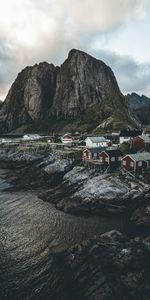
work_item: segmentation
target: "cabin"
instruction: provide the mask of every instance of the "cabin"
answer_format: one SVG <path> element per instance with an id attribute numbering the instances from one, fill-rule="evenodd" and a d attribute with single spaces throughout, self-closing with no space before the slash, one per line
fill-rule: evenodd
<path id="1" fill-rule="evenodd" d="M 123 169 L 127 170 L 128 171 L 136 173 L 140 173 L 144 170 L 149 170 L 150 168 L 150 153 L 148 152 L 141 152 L 143 153 L 129 154 L 125 155 L 122 159 L 122 163 L 121 164 Z"/>
<path id="2" fill-rule="evenodd" d="M 95 160 L 99 160 L 99 153 L 101 152 L 103 148 L 98 147 L 96 148 L 86 148 L 83 152 L 83 159 L 84 161 L 89 160 L 93 160 L 93 161 Z"/>
<path id="3" fill-rule="evenodd" d="M 85 139 L 86 147 L 89 148 L 105 147 L 111 146 L 112 143 L 111 140 L 104 138 L 106 137 L 100 136 L 96 136 L 98 137 L 88 137 Z"/>
<path id="4" fill-rule="evenodd" d="M 113 149 L 109 148 L 111 149 L 106 149 L 101 152 L 100 151 L 99 158 L 99 159 L 102 164 L 106 164 L 110 166 L 117 166 L 121 165 L 122 153 L 119 149 L 115 149 L 111 148 Z"/>
<path id="5" fill-rule="evenodd" d="M 136 150 L 137 151 L 142 150 L 140 149 L 144 149 L 150 151 L 150 137 L 147 135 L 143 134 L 143 135 L 138 136 L 132 139 L 130 144 L 132 149 Z"/>
<path id="6" fill-rule="evenodd" d="M 61 137 L 61 140 L 63 144 L 73 143 L 72 142 L 74 141 L 74 137 L 71 135 L 67 133 L 65 134 L 63 134 L 65 135 Z"/>
<path id="7" fill-rule="evenodd" d="M 125 142 L 131 142 L 131 138 L 132 139 L 137 136 L 143 133 L 142 132 L 141 130 L 121 130 L 120 133 L 119 140 L 119 144 L 121 144 Z"/>

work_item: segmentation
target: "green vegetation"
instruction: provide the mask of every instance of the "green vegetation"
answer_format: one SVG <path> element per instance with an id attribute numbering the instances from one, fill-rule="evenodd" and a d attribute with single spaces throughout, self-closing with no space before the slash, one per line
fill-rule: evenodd
<path id="1" fill-rule="evenodd" d="M 46 133 L 60 132 L 65 127 L 69 131 L 76 132 L 74 131 L 85 132 L 91 132 L 95 129 L 95 133 L 103 133 L 107 132 L 111 130 L 116 130 L 128 128 L 129 125 L 134 127 L 135 126 L 132 122 L 128 114 L 128 111 L 125 105 L 125 108 L 121 100 L 121 96 L 118 100 L 115 95 L 113 100 L 111 94 L 111 97 L 102 101 L 102 103 L 93 105 L 88 108 L 83 112 L 79 114 L 79 116 L 73 119 L 64 119 L 58 120 L 52 116 L 43 120 L 39 121 L 39 120 L 33 122 L 32 130 L 33 132 L 42 133 L 42 132 Z M 106 124 L 102 127 L 97 128 L 97 126 L 104 122 Z"/>
<path id="2" fill-rule="evenodd" d="M 144 130 L 145 134 L 150 134 L 150 127 L 146 128 Z"/>
<path id="3" fill-rule="evenodd" d="M 124 154 L 131 153 L 132 152 L 133 154 L 133 151 L 131 151 L 130 144 L 127 142 L 125 142 L 119 145 L 119 150 Z"/>
<path id="4" fill-rule="evenodd" d="M 32 127 L 32 132 L 37 133 L 51 133 L 51 134 L 58 131 L 68 124 L 68 121 L 64 120 L 58 120 L 54 117 L 51 116 L 50 118 L 46 118 L 43 120 L 37 120 L 33 122 Z"/>

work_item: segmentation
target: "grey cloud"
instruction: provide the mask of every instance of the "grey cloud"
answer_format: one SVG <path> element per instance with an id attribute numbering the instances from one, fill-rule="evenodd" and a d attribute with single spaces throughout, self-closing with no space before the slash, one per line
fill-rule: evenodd
<path id="1" fill-rule="evenodd" d="M 66 4 L 66 9 L 71 16 L 71 20 L 75 23 L 77 28 L 78 28 L 79 32 L 102 32 L 111 30 L 115 27 L 120 25 L 130 19 L 138 18 L 142 18 L 145 13 L 146 9 L 148 5 L 148 0 L 90 0 L 78 0 L 74 1 L 66 0 L 62 0 L 65 6 Z"/>
<path id="2" fill-rule="evenodd" d="M 18 72 L 27 65 L 31 65 L 44 60 L 60 65 L 63 61 L 71 48 L 77 48 L 89 52 L 91 43 L 95 34 L 100 33 L 100 38 L 108 32 L 110 33 L 123 23 L 128 19 L 134 17 L 140 18 L 146 10 L 148 0 L 90 0 L 42 0 L 23 0 L 20 2 L 17 0 L 5 0 L 1 6 L 0 17 L 0 96 L 6 92 L 17 75 Z M 131 89 L 132 85 L 128 77 L 130 71 L 135 88 L 141 86 L 141 89 L 147 86 L 147 75 L 142 73 L 143 66 L 138 66 L 138 64 L 131 59 L 127 58 L 120 58 L 113 53 L 109 53 L 101 52 L 102 57 L 114 70 L 118 78 L 121 89 L 126 90 Z M 139 80 L 141 73 L 143 79 Z"/>
<path id="3" fill-rule="evenodd" d="M 97 51 L 92 50 L 91 53 L 92 54 L 98 58 L 103 60 L 107 64 L 111 67 L 114 72 L 120 87 L 121 91 L 125 93 L 134 91 L 140 94 L 143 94 L 150 95 L 150 63 L 139 63 L 130 57 L 128 56 L 116 54 L 115 52 L 101 50 Z"/>
<path id="4" fill-rule="evenodd" d="M 90 42 L 86 40 L 82 40 L 79 48 L 102 60 L 111 67 L 115 75 L 121 90 L 124 93 L 132 92 L 134 91 L 140 94 L 144 94 L 150 96 L 150 63 L 143 63 L 141 64 L 137 62 L 130 57 L 117 54 L 114 52 L 101 50 L 97 51 L 95 50 L 91 50 L 89 44 Z M 14 80 L 20 70 L 25 67 L 24 62 L 17 64 L 17 51 L 15 54 L 10 52 L 10 48 L 8 54 L 8 50 L 6 46 L 0 46 L 0 94 L 6 93 L 11 84 Z M 61 47 L 62 40 L 57 42 L 58 49 L 54 56 L 52 54 L 55 49 L 56 48 L 52 49 L 51 56 L 52 57 L 50 60 L 50 45 L 43 50 L 42 48 L 38 53 L 38 57 L 32 61 L 33 64 L 42 60 L 46 60 L 50 62 L 50 63 L 61 64 L 66 57 L 70 49 L 79 46 L 71 42 L 66 44 L 65 47 Z M 59 57 L 59 62 L 57 58 L 57 57 Z"/>
<path id="5" fill-rule="evenodd" d="M 6 42 L 0 40 L 0 98 L 6 95 L 11 84 L 13 79 L 15 79 L 17 67 L 17 52 L 15 56 L 13 49 L 12 51 L 11 48 L 11 47 L 5 43 Z"/>

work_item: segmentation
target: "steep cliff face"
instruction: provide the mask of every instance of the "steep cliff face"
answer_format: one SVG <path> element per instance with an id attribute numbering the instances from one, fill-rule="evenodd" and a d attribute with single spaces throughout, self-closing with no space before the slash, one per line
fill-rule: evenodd
<path id="1" fill-rule="evenodd" d="M 114 75 L 112 71 L 104 62 L 100 61 L 81 51 L 77 50 L 71 50 L 66 61 L 62 64 L 60 68 L 48 63 L 41 63 L 32 67 L 25 68 L 18 76 L 12 86 L 0 111 L 0 128 L 1 132 L 7 132 L 20 126 L 27 123 L 41 122 L 46 119 L 51 125 L 51 119 L 57 124 L 57 120 L 64 120 L 73 124 L 75 128 L 81 128 L 84 124 L 85 129 L 89 127 L 91 129 L 98 125 L 104 120 L 111 117 L 111 121 L 108 125 L 114 127 L 125 125 L 131 126 L 136 123 L 130 115 L 126 99 L 121 93 Z"/>
<path id="2" fill-rule="evenodd" d="M 143 95 L 141 96 L 137 95 L 139 94 L 133 93 L 131 94 L 129 94 L 126 96 L 130 107 L 131 109 L 137 116 L 141 122 L 142 123 L 146 125 L 150 125 L 150 98 L 149 98 Z"/>
<path id="3" fill-rule="evenodd" d="M 56 76 L 57 70 L 54 66 L 47 63 L 41 63 L 32 67 L 27 67 L 20 73 L 19 73 L 17 78 L 13 84 L 8 94 L 0 112 L 0 127 L 2 132 L 6 132 L 18 127 L 26 123 L 29 123 L 33 121 L 38 119 L 42 119 L 45 117 L 45 113 L 48 114 L 52 105 L 56 83 Z"/>
<path id="4" fill-rule="evenodd" d="M 113 94 L 114 95 L 121 94 L 115 78 L 113 73 L 109 67 L 105 65 L 102 61 L 95 59 L 83 52 L 75 50 L 71 50 L 67 59 L 62 65 L 57 79 L 56 92 L 54 99 L 52 110 L 52 113 L 58 117 L 58 118 L 63 117 L 67 118 L 68 117 L 76 117 L 80 112 L 84 111 L 89 107 L 96 104 L 101 103 L 104 99 L 109 97 Z"/>

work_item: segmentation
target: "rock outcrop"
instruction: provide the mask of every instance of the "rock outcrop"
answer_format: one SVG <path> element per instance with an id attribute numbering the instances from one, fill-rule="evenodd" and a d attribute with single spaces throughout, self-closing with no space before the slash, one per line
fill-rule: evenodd
<path id="1" fill-rule="evenodd" d="M 54 93 L 56 82 L 56 70 L 57 70 L 54 66 L 47 63 L 41 63 L 32 67 L 27 67 L 20 73 L 19 73 L 17 78 L 13 84 L 8 94 L 0 112 L 0 126 L 1 132 L 8 132 L 26 123 L 30 123 L 35 120 L 39 120 L 45 118 L 45 112 L 49 112 L 53 102 Z"/>
<path id="2" fill-rule="evenodd" d="M 65 274 L 68 276 L 69 286 L 68 292 L 70 292 L 70 299 L 103 300 L 149 300 L 150 290 L 150 275 L 149 271 L 150 265 L 150 242 L 148 238 L 144 240 L 137 238 L 131 240 L 119 232 L 115 231 L 111 231 L 100 236 L 94 238 L 90 240 L 84 241 L 61 254 L 58 255 L 60 265 L 64 264 Z"/>
<path id="3" fill-rule="evenodd" d="M 10 170 L 6 177 L 11 184 L 10 191 L 23 190 L 28 190 L 40 188 L 42 191 L 44 188 L 48 189 L 56 186 L 60 184 L 63 180 L 63 176 L 73 168 L 80 160 L 80 154 L 76 153 L 73 155 L 72 151 L 67 151 L 66 155 L 64 151 L 59 151 L 48 148 L 39 149 L 35 152 L 36 151 L 30 149 L 25 151 L 16 146 L 16 148 L 7 149 L 0 149 L 0 169 L 8 169 Z"/>
<path id="4" fill-rule="evenodd" d="M 129 94 L 126 96 L 130 107 L 132 111 L 136 114 L 142 124 L 146 125 L 150 125 L 150 98 L 149 98 L 143 95 L 141 96 L 137 95 L 139 94 L 133 93 L 131 94 Z"/>
<path id="5" fill-rule="evenodd" d="M 119 94 L 120 98 L 122 96 L 119 89 L 117 82 L 111 69 L 107 66 L 103 62 L 92 57 L 83 52 L 75 50 L 71 50 L 69 54 L 68 58 L 62 65 L 59 72 L 57 81 L 56 92 L 52 109 L 53 114 L 59 118 L 60 117 L 70 118 L 75 117 L 81 112 L 86 110 L 89 106 L 101 103 L 104 99 L 112 98 L 113 105 L 116 106 L 116 99 Z"/>
<path id="6" fill-rule="evenodd" d="M 74 129 L 93 129 L 105 120 L 110 119 L 109 127 L 128 127 L 136 126 L 136 121 L 131 114 L 126 99 L 121 93 L 114 75 L 112 71 L 104 62 L 100 61 L 81 51 L 77 50 L 71 50 L 65 62 L 60 67 L 56 67 L 52 64 L 44 63 L 37 64 L 32 67 L 26 67 L 18 76 L 12 86 L 0 111 L 0 132 L 9 132 L 25 124 L 35 124 L 44 122 L 44 131 L 48 125 L 49 129 L 53 130 L 53 126 L 65 119 L 65 124 L 74 124 Z M 62 123 L 59 128 L 57 128 L 62 130 Z"/>
<path id="7" fill-rule="evenodd" d="M 61 184 L 54 189 L 41 194 L 40 197 L 44 200 L 54 204 L 56 208 L 72 214 L 78 215 L 121 216 L 125 216 L 132 229 L 136 228 L 138 230 L 146 227 L 148 232 L 150 229 L 149 225 L 150 215 L 149 217 L 150 193 L 149 186 L 145 187 L 144 191 L 136 184 L 133 186 L 132 182 L 128 181 L 122 180 L 117 176 L 113 174 L 107 174 L 101 175 L 93 169 L 89 170 L 81 166 L 77 166 L 65 174 Z"/>
<path id="8" fill-rule="evenodd" d="M 149 205 L 145 206 L 141 208 L 141 207 L 136 209 L 133 214 L 131 218 L 131 221 L 138 227 L 142 227 L 145 231 L 146 232 L 147 227 L 149 230 L 150 226 L 150 202 L 149 200 Z"/>

